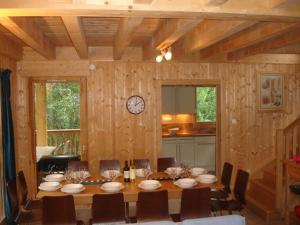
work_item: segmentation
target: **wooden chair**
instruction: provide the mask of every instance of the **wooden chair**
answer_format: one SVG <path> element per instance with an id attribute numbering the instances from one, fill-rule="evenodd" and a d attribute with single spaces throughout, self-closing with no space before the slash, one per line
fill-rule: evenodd
<path id="1" fill-rule="evenodd" d="M 228 210 L 229 214 L 232 214 L 232 211 L 239 211 L 241 212 L 244 207 L 245 202 L 246 204 L 245 196 L 247 188 L 249 177 L 249 173 L 245 171 L 241 170 L 238 170 L 233 193 L 234 197 L 234 199 L 228 200 L 222 200 L 220 201 L 221 205 L 221 208 L 225 210 Z"/>
<path id="2" fill-rule="evenodd" d="M 43 197 L 43 214 L 42 219 L 43 225 L 83 225 L 83 221 L 77 221 L 76 218 L 75 208 L 73 196 L 71 195 L 66 195 L 64 196 L 47 196 Z"/>
<path id="3" fill-rule="evenodd" d="M 233 169 L 233 165 L 227 162 L 225 162 L 223 166 L 223 169 L 221 178 L 221 182 L 224 186 L 224 191 L 226 195 L 227 193 L 227 197 L 231 192 L 231 190 L 230 186 L 232 174 Z"/>
<path id="4" fill-rule="evenodd" d="M 28 189 L 26 180 L 23 171 L 19 171 L 17 175 L 18 188 L 17 190 L 20 201 L 20 205 L 25 209 L 27 210 L 40 209 L 41 211 L 42 206 L 42 202 L 41 200 L 37 200 L 29 199 L 28 196 Z"/>
<path id="5" fill-rule="evenodd" d="M 137 221 L 143 221 L 164 220 L 170 220 L 169 212 L 168 207 L 168 192 L 165 190 L 160 191 L 146 192 L 142 191 L 138 193 L 137 210 Z"/>
<path id="6" fill-rule="evenodd" d="M 145 168 L 150 169 L 150 163 L 149 159 L 135 159 L 134 158 L 133 163 L 136 169 L 138 169 Z"/>
<path id="7" fill-rule="evenodd" d="M 125 205 L 123 195 L 122 193 L 116 193 L 114 194 L 97 194 L 93 196 L 92 211 L 92 219 L 90 219 L 90 224 L 108 222 L 114 222 L 125 221 L 126 216 L 125 215 Z"/>
<path id="8" fill-rule="evenodd" d="M 100 160 L 99 165 L 99 171 L 101 176 L 106 170 L 110 170 L 112 169 L 120 171 L 120 164 L 119 160 Z"/>
<path id="9" fill-rule="evenodd" d="M 20 210 L 19 205 L 19 203 L 17 193 L 17 187 L 16 182 L 15 180 L 12 180 L 8 181 L 6 186 L 8 191 L 11 206 L 12 210 L 12 215 L 14 220 L 17 224 L 26 225 L 37 224 L 41 224 L 42 218 L 42 214 L 41 210 L 32 210 L 28 211 Z"/>
<path id="10" fill-rule="evenodd" d="M 88 170 L 88 161 L 69 161 L 68 164 L 68 169 L 76 170 L 83 169 L 84 169 Z"/>
<path id="11" fill-rule="evenodd" d="M 174 157 L 167 157 L 165 158 L 158 158 L 157 161 L 157 168 L 158 172 L 162 172 L 166 170 L 169 167 L 175 166 L 173 165 L 177 162 L 176 161 Z"/>

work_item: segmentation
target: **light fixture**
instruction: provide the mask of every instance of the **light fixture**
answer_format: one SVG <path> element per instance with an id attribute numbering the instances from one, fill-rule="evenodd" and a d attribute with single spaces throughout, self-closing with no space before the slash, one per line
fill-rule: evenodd
<path id="1" fill-rule="evenodd" d="M 163 58 L 168 61 L 172 59 L 172 56 L 171 47 L 169 47 L 166 49 L 161 50 L 159 55 L 156 56 L 156 62 L 158 62 L 158 63 L 162 62 Z"/>

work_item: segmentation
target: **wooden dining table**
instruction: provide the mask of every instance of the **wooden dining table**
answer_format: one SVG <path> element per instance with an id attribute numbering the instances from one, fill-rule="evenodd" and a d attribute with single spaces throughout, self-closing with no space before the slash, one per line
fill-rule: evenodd
<path id="1" fill-rule="evenodd" d="M 163 172 L 154 172 L 150 177 L 150 179 L 157 179 L 161 182 L 161 187 L 155 190 L 168 190 L 168 199 L 180 199 L 181 197 L 182 189 L 174 184 L 174 183 L 171 179 L 166 180 L 162 179 L 170 176 Z M 108 194 L 100 188 L 102 184 L 88 184 L 84 186 L 85 190 L 77 194 L 73 194 L 75 205 L 92 205 L 92 199 L 94 194 Z M 121 191 L 123 193 L 125 202 L 137 202 L 138 198 L 138 192 L 145 191 L 137 186 L 144 178 L 137 177 L 134 182 L 124 182 L 122 175 L 114 180 L 120 182 L 125 186 Z M 48 191 L 44 191 L 40 190 L 37 194 L 36 198 L 40 199 L 46 196 L 57 196 L 68 195 L 59 190 L 50 192 Z M 211 184 L 204 184 L 198 182 L 194 188 L 209 187 L 212 189 L 219 190 L 225 188 L 220 182 L 216 182 Z M 92 183 L 97 183 L 92 181 L 107 179 L 108 178 L 98 177 L 91 177 L 86 180 Z M 64 185 L 64 182 L 61 183 Z"/>

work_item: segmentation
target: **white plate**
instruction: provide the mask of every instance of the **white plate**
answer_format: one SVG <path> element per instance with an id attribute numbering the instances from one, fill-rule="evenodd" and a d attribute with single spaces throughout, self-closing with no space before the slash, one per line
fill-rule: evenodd
<path id="1" fill-rule="evenodd" d="M 62 187 L 62 185 L 57 186 L 59 187 L 53 188 L 48 189 L 47 187 L 43 187 L 39 186 L 39 188 L 38 186 L 39 190 L 51 192 L 54 191 L 56 191 Z"/>
<path id="2" fill-rule="evenodd" d="M 139 185 L 138 183 L 138 187 L 144 190 L 149 190 L 147 191 L 154 190 L 155 190 L 161 187 L 162 186 L 159 182 L 158 186 L 149 188 L 144 186 L 140 183 Z"/>
<path id="3" fill-rule="evenodd" d="M 85 187 L 83 187 L 80 189 L 72 189 L 64 188 L 65 187 L 61 188 L 61 191 L 65 193 L 74 194 L 79 193 L 85 190 Z"/>
<path id="4" fill-rule="evenodd" d="M 181 182 L 176 182 L 178 181 L 174 182 L 175 185 L 183 189 L 187 188 L 191 188 L 195 186 L 196 184 L 197 186 L 197 182 L 195 181 L 192 186 L 187 187 L 185 186 L 181 186 L 183 185 L 179 183 Z"/>
<path id="5" fill-rule="evenodd" d="M 106 192 L 113 193 L 121 191 L 123 188 L 124 190 L 124 185 L 121 185 L 119 189 L 113 189 L 115 190 L 109 189 L 104 188 L 106 187 L 101 186 L 100 189 Z"/>
<path id="6" fill-rule="evenodd" d="M 197 177 L 196 179 L 199 183 L 208 184 L 214 183 L 218 181 L 218 179 L 216 178 L 213 180 L 201 180 L 201 179 Z"/>

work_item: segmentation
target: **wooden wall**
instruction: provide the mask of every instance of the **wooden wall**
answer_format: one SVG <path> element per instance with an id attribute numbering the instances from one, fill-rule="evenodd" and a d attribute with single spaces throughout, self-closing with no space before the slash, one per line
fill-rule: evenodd
<path id="1" fill-rule="evenodd" d="M 276 128 L 284 127 L 300 115 L 300 65 L 251 64 L 231 63 L 164 63 L 160 64 L 141 62 L 92 62 L 80 60 L 58 60 L 54 61 L 34 60 L 33 59 L 21 61 L 16 90 L 18 94 L 17 103 L 17 109 L 18 136 L 17 145 L 22 154 L 18 155 L 19 168 L 25 170 L 27 174 L 34 175 L 30 172 L 31 142 L 29 122 L 28 87 L 28 77 L 33 76 L 77 76 L 81 75 L 87 77 L 88 157 L 92 173 L 98 173 L 98 160 L 114 158 L 122 160 L 133 158 L 148 157 L 154 162 L 161 152 L 160 97 L 161 83 L 180 81 L 184 83 L 190 83 L 202 81 L 207 82 L 212 80 L 221 84 L 221 161 L 231 161 L 238 168 L 242 168 L 252 172 L 275 158 L 275 136 Z M 256 76 L 259 71 L 265 71 L 280 72 L 286 74 L 287 106 L 285 112 L 277 113 L 262 113 L 256 111 Z M 146 111 L 140 115 L 134 116 L 127 112 L 125 104 L 128 97 L 133 94 L 138 94 L 144 97 L 146 102 Z M 96 64 L 96 69 L 91 71 L 87 68 L 90 62 Z"/>

